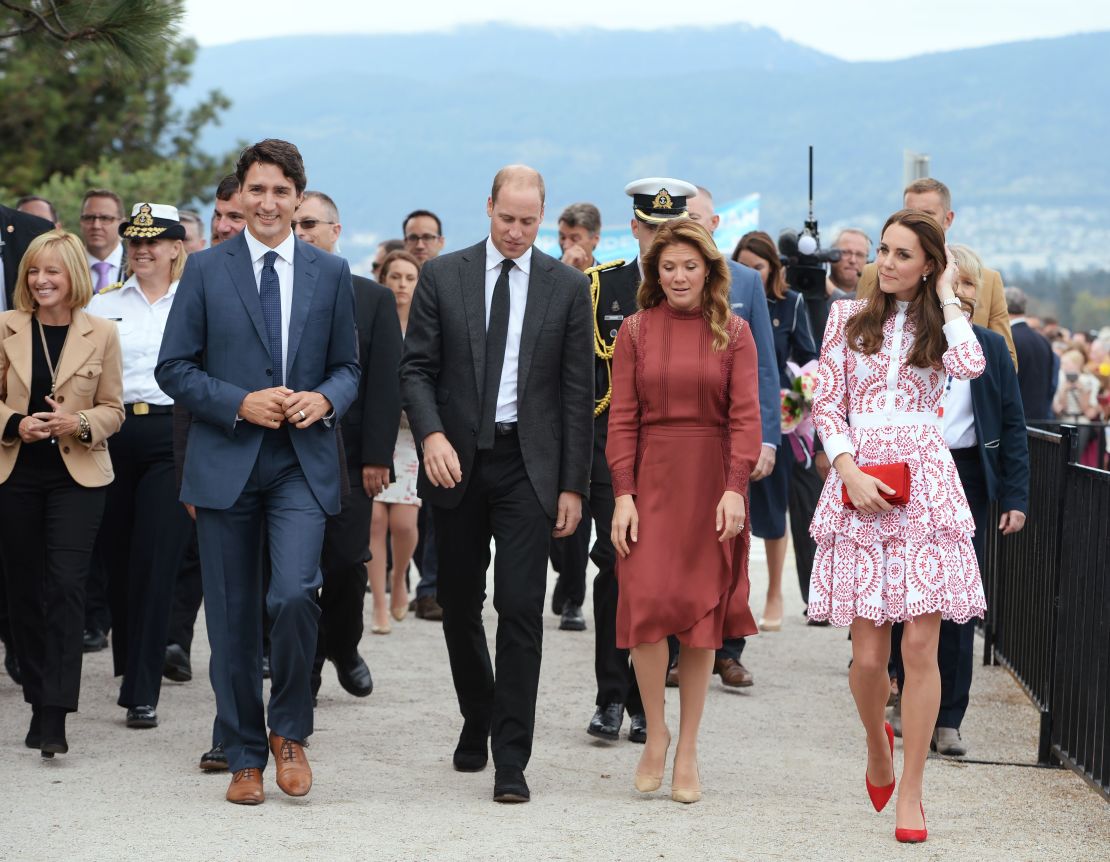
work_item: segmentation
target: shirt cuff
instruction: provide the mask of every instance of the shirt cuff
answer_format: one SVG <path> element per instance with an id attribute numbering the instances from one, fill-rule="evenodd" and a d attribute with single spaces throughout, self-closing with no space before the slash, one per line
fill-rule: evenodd
<path id="1" fill-rule="evenodd" d="M 848 453 L 854 458 L 856 454 L 856 449 L 847 435 L 842 433 L 837 433 L 823 440 L 824 450 L 829 459 L 830 464 L 834 463 L 837 457 L 841 454 Z"/>
<path id="2" fill-rule="evenodd" d="M 975 336 L 971 326 L 967 319 L 962 317 L 944 324 L 943 329 L 945 335 L 949 346 L 954 347 L 967 342 L 975 340 Z"/>
<path id="3" fill-rule="evenodd" d="M 776 451 L 779 447 L 779 444 L 767 442 L 762 442 L 762 446 L 770 448 Z"/>

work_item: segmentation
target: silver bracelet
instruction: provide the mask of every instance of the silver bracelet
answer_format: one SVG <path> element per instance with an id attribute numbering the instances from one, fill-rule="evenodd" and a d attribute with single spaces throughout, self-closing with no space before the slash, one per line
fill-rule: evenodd
<path id="1" fill-rule="evenodd" d="M 947 306 L 952 305 L 960 306 L 961 302 L 959 298 L 955 297 L 951 297 L 940 301 L 939 305 L 942 310 Z"/>

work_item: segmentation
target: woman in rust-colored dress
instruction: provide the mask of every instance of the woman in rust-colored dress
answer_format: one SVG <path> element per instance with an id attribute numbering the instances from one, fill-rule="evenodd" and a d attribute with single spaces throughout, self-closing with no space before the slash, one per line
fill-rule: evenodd
<path id="1" fill-rule="evenodd" d="M 636 789 L 649 793 L 661 786 L 670 738 L 664 715 L 664 684 L 668 661 L 667 635 L 676 635 L 681 645 L 680 724 L 672 777 L 672 799 L 685 803 L 700 799 L 696 740 L 715 652 L 725 638 L 752 635 L 758 631 L 748 606 L 747 480 L 761 448 L 755 344 L 746 324 L 731 312 L 729 302 L 730 271 L 708 232 L 695 222 L 683 218 L 663 224 L 642 262 L 644 280 L 637 295 L 641 311 L 624 321 L 615 345 L 613 390 L 606 451 L 616 498 L 612 537 L 618 556 L 617 646 L 631 649 L 647 718 L 647 742 L 635 776 Z"/>

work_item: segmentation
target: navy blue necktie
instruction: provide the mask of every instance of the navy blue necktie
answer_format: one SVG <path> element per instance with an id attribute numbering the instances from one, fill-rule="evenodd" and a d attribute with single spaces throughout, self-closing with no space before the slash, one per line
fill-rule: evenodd
<path id="1" fill-rule="evenodd" d="M 269 349 L 273 366 L 273 387 L 282 386 L 284 382 L 283 377 L 282 327 L 280 284 L 274 265 L 278 253 L 270 251 L 265 253 L 260 282 L 260 301 L 267 332 Z"/>

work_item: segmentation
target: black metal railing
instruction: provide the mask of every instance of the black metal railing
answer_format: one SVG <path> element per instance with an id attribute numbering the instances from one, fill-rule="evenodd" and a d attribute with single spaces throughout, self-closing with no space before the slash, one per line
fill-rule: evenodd
<path id="1" fill-rule="evenodd" d="M 1053 431 L 1028 427 L 1031 472 L 1029 510 L 1025 530 L 1005 538 L 989 529 L 983 575 L 989 608 L 982 627 L 985 638 L 984 663 L 999 663 L 1010 669 L 1041 715 L 1037 757 L 1040 764 L 1062 763 L 1080 773 L 1110 800 L 1110 473 L 1077 464 L 1079 432 L 1074 426 L 1059 426 Z M 997 505 L 990 512 L 993 525 L 998 523 Z"/>
<path id="2" fill-rule="evenodd" d="M 1068 465 L 1066 482 L 1068 493 L 1063 511 L 1056 644 L 1051 705 L 1051 744 L 1053 754 L 1105 792 L 1110 791 L 1110 473 L 1078 465 Z"/>
<path id="3" fill-rule="evenodd" d="M 1077 428 L 1078 444 L 1077 461 L 1099 469 L 1110 471 L 1110 446 L 1108 446 L 1107 431 L 1110 427 L 1110 423 L 1092 423 L 1083 425 L 1067 426 Z M 1029 423 L 1029 426 L 1058 434 L 1064 424 L 1054 420 L 1040 420 Z"/>

